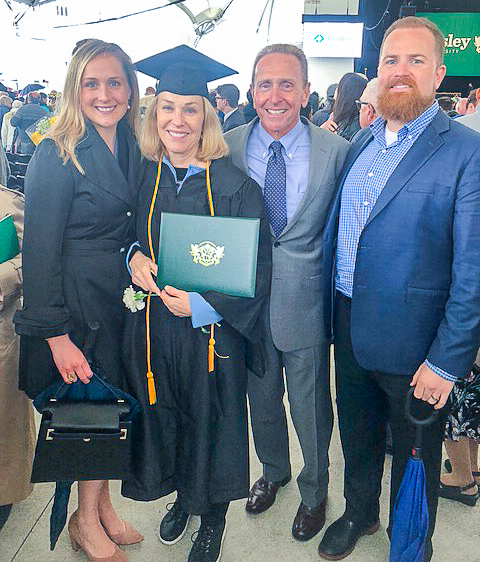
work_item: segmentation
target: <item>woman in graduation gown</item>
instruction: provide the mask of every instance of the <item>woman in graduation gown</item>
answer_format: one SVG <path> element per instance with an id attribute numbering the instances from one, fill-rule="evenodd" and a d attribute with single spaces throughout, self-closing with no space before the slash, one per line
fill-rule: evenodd
<path id="1" fill-rule="evenodd" d="M 126 350 L 129 368 L 129 391 L 144 405 L 141 433 L 135 440 L 134 477 L 123 485 L 123 495 L 140 500 L 152 500 L 177 491 L 177 500 L 160 524 L 159 539 L 166 544 L 176 543 L 184 535 L 191 514 L 201 515 L 201 526 L 188 558 L 189 562 L 210 562 L 219 560 L 225 529 L 225 516 L 230 501 L 247 496 L 249 483 L 246 389 L 247 376 L 246 357 L 247 340 L 255 339 L 258 320 L 264 308 L 269 288 L 271 263 L 269 231 L 261 192 L 257 184 L 231 163 L 218 119 L 208 100 L 206 82 L 235 72 L 183 45 L 135 64 L 137 69 L 160 79 L 155 100 L 147 110 L 140 147 L 147 160 L 140 188 L 137 210 L 137 235 L 140 248 L 133 249 L 130 264 L 133 282 L 158 296 L 150 299 L 149 330 L 152 369 L 156 393 L 156 404 L 149 405 L 151 396 L 147 396 L 146 317 L 145 312 L 133 313 L 127 323 Z M 158 287 L 151 276 L 158 271 L 153 257 L 157 255 L 161 212 L 210 215 L 207 187 L 209 175 L 215 216 L 261 218 L 260 227 L 255 298 L 235 297 L 210 291 L 201 294 L 184 292 L 181 287 Z M 215 371 L 209 372 L 208 351 L 211 323 L 215 323 Z M 152 249 L 148 240 L 150 213 Z M 158 193 L 154 195 L 158 177 Z"/>
<path id="2" fill-rule="evenodd" d="M 89 324 L 98 323 L 99 327 L 94 350 L 94 357 L 113 386 L 124 387 L 124 377 L 121 362 L 121 344 L 124 316 L 121 293 L 129 278 L 125 268 L 125 246 L 131 243 L 136 199 L 136 175 L 140 157 L 134 133 L 138 110 L 138 87 L 134 68 L 129 58 L 117 45 L 89 39 L 75 53 L 69 65 L 57 120 L 36 150 L 27 170 L 25 185 L 26 204 L 23 255 L 24 281 L 24 307 L 15 316 L 16 330 L 21 335 L 20 386 L 31 398 L 56 381 L 88 383 L 93 374 L 81 349 Z M 91 560 L 125 562 L 126 556 L 116 545 L 139 542 L 143 537 L 118 517 L 110 501 L 107 480 L 78 483 L 78 508 L 70 520 L 69 529 L 74 549 L 82 547 Z"/>

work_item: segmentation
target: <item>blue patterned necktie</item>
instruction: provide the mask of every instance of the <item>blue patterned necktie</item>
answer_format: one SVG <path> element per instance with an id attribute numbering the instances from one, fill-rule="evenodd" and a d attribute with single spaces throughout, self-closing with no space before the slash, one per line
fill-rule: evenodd
<path id="1" fill-rule="evenodd" d="M 273 151 L 273 153 L 268 161 L 266 170 L 264 190 L 264 201 L 269 221 L 277 237 L 278 237 L 287 224 L 286 197 L 286 167 L 284 159 L 281 152 L 282 146 L 281 141 L 275 140 L 270 145 Z"/>

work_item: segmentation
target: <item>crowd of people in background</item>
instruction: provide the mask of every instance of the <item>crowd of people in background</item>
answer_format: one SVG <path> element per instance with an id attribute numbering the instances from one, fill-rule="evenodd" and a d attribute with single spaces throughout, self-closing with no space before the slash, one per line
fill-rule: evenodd
<path id="1" fill-rule="evenodd" d="M 310 94 L 307 106 L 301 108 L 301 115 L 313 123 L 350 140 L 362 128 L 370 124 L 378 115 L 375 108 L 376 88 L 376 77 L 369 81 L 365 75 L 357 73 L 346 73 L 339 81 L 328 86 L 324 98 L 314 91 Z M 0 136 L 2 145 L 6 152 L 32 155 L 35 145 L 25 131 L 46 115 L 54 115 L 59 93 L 53 89 L 49 94 L 39 91 L 34 91 L 24 96 L 12 90 L 0 91 Z M 257 116 L 250 89 L 246 93 L 246 102 L 239 103 L 241 95 L 237 86 L 233 84 L 223 84 L 215 89 L 209 91 L 209 100 L 217 112 L 224 132 L 251 121 Z M 477 88 L 469 90 L 468 97 L 462 97 L 458 94 L 437 95 L 437 103 L 451 118 L 456 118 L 475 113 L 480 95 Z M 144 115 L 148 107 L 155 97 L 155 87 L 146 87 L 144 96 L 139 99 L 140 115 Z M 12 118 L 23 105 L 32 107 L 22 109 L 12 125 Z M 366 89 L 366 98 L 362 99 L 362 93 Z M 44 113 L 38 112 L 39 108 L 43 109 Z M 362 126 L 362 113 L 364 122 Z"/>
<path id="2" fill-rule="evenodd" d="M 307 58 L 297 46 L 271 44 L 260 51 L 253 65 L 252 85 L 243 104 L 238 86 L 226 82 L 208 91 L 209 73 L 217 61 L 199 61 L 184 45 L 156 58 L 153 72 L 145 58 L 136 68 L 158 80 L 140 96 L 133 63 L 118 46 L 89 38 L 76 44 L 63 92 L 0 92 L 0 215 L 13 214 L 20 242 L 23 235 L 23 190 L 26 194 L 23 303 L 20 254 L 0 266 L 0 340 L 5 351 L 0 354 L 0 450 L 8 461 L 0 463 L 0 531 L 14 505 L 31 494 L 30 473 L 35 440 L 32 405 L 20 388 L 31 398 L 56 380 L 88 383 L 93 374 L 80 346 L 90 315 L 102 320 L 97 354 L 112 384 L 130 393 L 141 402 L 141 438 L 135 446 L 132 476 L 124 481 L 122 495 L 139 500 L 153 500 L 176 491 L 176 501 L 160 523 L 159 539 L 169 546 L 182 538 L 194 513 L 202 517 L 188 562 L 216 562 L 220 559 L 230 501 L 247 497 L 246 511 L 254 516 L 267 511 L 292 476 L 284 398 L 285 390 L 305 463 L 297 479 L 300 503 L 290 530 L 297 541 L 312 540 L 325 525 L 328 490 L 328 454 L 334 419 L 330 388 L 330 342 L 334 341 L 338 419 L 345 463 L 345 513 L 328 527 L 318 548 L 322 559 L 339 560 L 348 557 L 361 537 L 378 531 L 381 482 L 386 447 L 393 456 L 389 536 L 393 527 L 393 507 L 415 433 L 404 412 L 409 386 L 415 386 L 416 403 L 440 410 L 433 424 L 423 430 L 429 518 L 424 561 L 433 558 L 432 540 L 439 496 L 474 508 L 480 495 L 478 448 L 480 437 L 480 264 L 478 257 L 480 202 L 480 87 L 465 96 L 437 93 L 446 71 L 443 61 L 443 34 L 426 19 L 411 17 L 396 21 L 387 31 L 382 44 L 377 78 L 350 71 L 328 86 L 324 97 L 309 89 Z M 202 294 L 156 285 L 158 235 L 162 211 L 210 215 L 214 206 L 219 215 L 261 219 L 255 298 L 225 296 L 211 291 Z M 82 548 L 91 560 L 126 562 L 127 556 L 119 546 L 141 542 L 144 536 L 118 516 L 109 497 L 108 480 L 79 482 L 79 504 L 67 527 L 75 549 Z M 130 282 L 156 297 L 146 315 L 125 317 L 120 292 Z M 214 408 L 210 373 L 205 370 L 207 334 L 223 351 L 216 355 L 215 390 L 223 413 L 211 423 Z M 249 487 L 246 395 L 256 452 L 263 467 L 262 477 Z M 259 364 L 246 363 L 247 342 L 263 357 Z M 31 134 L 45 117 L 53 117 L 39 133 L 41 140 Z M 147 363 L 134 350 L 143 348 L 148 343 Z M 448 456 L 440 477 L 443 441 Z M 157 388 L 158 405 L 151 401 L 151 385 Z M 12 324 L 23 341 L 19 365 L 19 343 Z"/>

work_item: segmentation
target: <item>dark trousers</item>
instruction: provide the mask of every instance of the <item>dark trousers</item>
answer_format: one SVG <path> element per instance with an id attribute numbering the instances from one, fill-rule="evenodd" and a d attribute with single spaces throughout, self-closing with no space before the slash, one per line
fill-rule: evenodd
<path id="1" fill-rule="evenodd" d="M 230 502 L 226 502 L 224 503 L 210 504 L 209 511 L 205 514 L 201 514 L 201 523 L 204 524 L 216 525 L 220 524 L 225 520 L 229 505 Z"/>
<path id="2" fill-rule="evenodd" d="M 390 537 L 392 527 L 393 507 L 413 445 L 415 430 L 405 417 L 405 402 L 410 385 L 411 377 L 404 374 L 395 375 L 364 369 L 356 360 L 353 353 L 350 331 L 351 311 L 351 300 L 337 292 L 335 307 L 334 330 L 337 401 L 340 432 L 345 464 L 344 494 L 346 501 L 346 514 L 361 526 L 368 526 L 379 518 L 379 501 L 385 454 L 387 422 L 391 425 L 393 444 L 393 459 L 391 481 L 390 514 L 388 532 Z M 425 551 L 425 561 L 431 560 L 432 552 L 431 538 L 434 531 L 438 499 L 438 491 L 441 466 L 442 443 L 447 412 L 442 410 L 433 424 L 423 428 L 423 458 L 426 476 L 426 489 L 429 514 L 429 528 Z M 424 402 L 415 400 L 413 412 L 417 417 L 426 417 L 426 408 L 432 408 Z"/>
<path id="3" fill-rule="evenodd" d="M 225 502 L 221 503 L 215 503 L 209 504 L 208 511 L 205 513 L 201 514 L 201 523 L 208 524 L 216 525 L 221 523 L 225 521 L 230 502 Z M 180 497 L 177 493 L 177 504 L 178 502 L 183 510 L 182 498 Z"/>

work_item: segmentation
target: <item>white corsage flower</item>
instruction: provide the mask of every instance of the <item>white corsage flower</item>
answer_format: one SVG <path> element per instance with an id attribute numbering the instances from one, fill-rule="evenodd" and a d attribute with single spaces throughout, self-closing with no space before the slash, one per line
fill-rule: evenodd
<path id="1" fill-rule="evenodd" d="M 145 308 L 145 304 L 144 299 L 148 295 L 140 291 L 136 292 L 131 285 L 125 289 L 123 295 L 123 301 L 126 307 L 133 313 L 141 310 Z"/>

